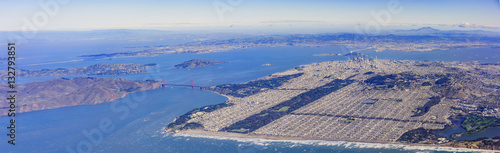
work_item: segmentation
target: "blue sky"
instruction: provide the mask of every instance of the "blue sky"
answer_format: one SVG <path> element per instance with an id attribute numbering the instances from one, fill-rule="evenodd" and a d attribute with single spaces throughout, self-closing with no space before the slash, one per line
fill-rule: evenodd
<path id="1" fill-rule="evenodd" d="M 0 0 L 0 31 L 21 30 L 26 26 L 27 22 L 35 22 L 33 17 L 38 15 L 39 24 L 34 26 L 39 30 L 82 30 L 105 29 L 158 29 L 181 28 L 217 27 L 240 26 L 283 26 L 287 25 L 322 26 L 345 24 L 366 24 L 372 22 L 378 22 L 371 12 L 387 11 L 391 0 L 260 0 L 131 0 L 110 1 L 100 0 L 87 0 L 83 1 L 67 0 L 67 4 L 59 4 L 58 11 L 44 19 L 43 13 L 48 14 L 39 3 L 56 2 L 58 0 L 26 0 L 22 1 Z M 500 27 L 500 5 L 499 0 L 396 0 L 402 9 L 400 13 L 391 15 L 390 25 L 441 25 L 457 26 L 461 23 L 466 26 L 477 28 L 492 27 Z M 214 3 L 220 8 L 225 10 L 218 13 Z"/>

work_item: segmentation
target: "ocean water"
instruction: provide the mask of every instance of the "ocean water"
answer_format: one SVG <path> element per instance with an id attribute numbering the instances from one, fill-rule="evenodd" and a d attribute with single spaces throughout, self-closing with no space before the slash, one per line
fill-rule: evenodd
<path id="1" fill-rule="evenodd" d="M 313 141 L 303 140 L 283 141 L 259 139 L 246 139 L 214 137 L 180 134 L 173 134 L 165 135 L 161 129 L 178 116 L 192 109 L 206 105 L 224 102 L 227 98 L 211 92 L 183 87 L 169 87 L 130 94 L 124 98 L 112 102 L 93 105 L 75 106 L 17 114 L 16 119 L 16 146 L 7 145 L 8 137 L 4 135 L 0 137 L 0 152 L 150 152 L 364 152 L 473 152 L 474 150 L 440 147 L 429 147 L 364 143 L 355 143 L 339 141 Z M 106 59 L 86 59 L 78 58 L 73 54 L 60 59 L 54 58 L 40 59 L 35 63 L 27 63 L 18 67 L 22 69 L 61 68 L 71 68 L 85 66 L 98 63 L 110 64 L 127 62 L 140 64 L 157 63 L 158 67 L 150 69 L 147 73 L 141 74 L 114 76 L 97 76 L 99 77 L 122 78 L 134 80 L 142 80 L 151 79 L 160 80 L 164 79 L 169 83 L 190 84 L 192 79 L 196 85 L 207 86 L 230 83 L 241 83 L 296 67 L 300 65 L 333 60 L 346 60 L 345 56 L 313 56 L 314 54 L 335 53 L 347 53 L 337 46 L 326 46 L 324 47 L 265 47 L 206 54 L 181 54 L 163 55 L 151 57 L 129 57 Z M 369 50 L 362 53 L 384 59 L 437 60 L 448 61 L 446 54 L 455 55 L 454 51 L 436 51 L 420 53 L 410 52 L 401 53 L 392 51 L 382 52 L 374 52 Z M 478 60 L 482 62 L 499 62 L 499 58 L 467 58 L 472 57 L 494 54 L 498 56 L 498 50 L 486 49 L 474 49 L 465 51 L 458 49 L 461 54 L 457 54 L 452 60 L 463 61 Z M 172 70 L 173 66 L 187 60 L 196 58 L 229 62 L 223 64 L 191 69 Z M 27 83 L 35 81 L 44 81 L 59 77 L 71 78 L 80 76 L 49 76 L 34 78 L 19 78 L 20 83 Z M 9 120 L 3 115 L 0 119 L 0 127 L 6 127 Z M 110 125 L 111 128 L 103 128 L 101 124 Z M 437 53 L 442 54 L 441 59 L 435 57 Z M 268 67 L 262 67 L 261 64 L 273 64 Z M 31 57 L 27 57 L 23 60 L 29 61 Z M 75 61 L 66 62 L 68 58 Z"/>

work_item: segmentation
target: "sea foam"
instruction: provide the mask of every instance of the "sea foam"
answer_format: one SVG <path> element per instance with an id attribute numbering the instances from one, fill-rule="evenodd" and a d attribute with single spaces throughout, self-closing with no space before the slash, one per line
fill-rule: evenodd
<path id="1" fill-rule="evenodd" d="M 259 138 L 239 138 L 233 137 L 213 136 L 201 134 L 175 133 L 167 136 L 180 137 L 185 137 L 187 138 L 191 137 L 198 138 L 203 138 L 221 140 L 230 140 L 245 143 L 250 143 L 255 145 L 264 146 L 268 146 L 274 143 L 290 143 L 290 147 L 294 147 L 303 145 L 320 146 L 328 146 L 343 147 L 347 149 L 353 149 L 357 148 L 364 149 L 389 149 L 411 151 L 434 151 L 457 152 L 489 152 L 493 153 L 496 151 L 488 150 L 477 149 L 457 148 L 452 147 L 432 146 L 421 146 L 413 145 L 393 144 L 375 143 L 359 142 L 337 141 L 315 140 L 279 140 Z"/>

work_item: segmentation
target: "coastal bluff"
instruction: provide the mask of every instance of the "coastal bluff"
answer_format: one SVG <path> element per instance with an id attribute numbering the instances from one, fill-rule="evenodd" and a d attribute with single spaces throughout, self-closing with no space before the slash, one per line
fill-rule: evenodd
<path id="1" fill-rule="evenodd" d="M 156 81 L 146 80 L 148 81 L 134 81 L 122 79 L 98 78 L 87 77 L 83 78 L 75 78 L 71 79 L 61 78 L 57 78 L 49 81 L 41 82 L 33 82 L 16 86 L 17 93 L 16 102 L 16 113 L 28 112 L 33 111 L 57 108 L 62 107 L 79 105 L 96 104 L 106 102 L 110 102 L 116 99 L 122 98 L 130 93 L 153 89 L 162 87 L 160 83 Z M 6 115 L 11 108 L 9 107 L 8 102 L 0 106 L 0 115 Z M 5 93 L 9 90 L 8 84 L 2 83 L 0 86 L 0 92 Z"/>

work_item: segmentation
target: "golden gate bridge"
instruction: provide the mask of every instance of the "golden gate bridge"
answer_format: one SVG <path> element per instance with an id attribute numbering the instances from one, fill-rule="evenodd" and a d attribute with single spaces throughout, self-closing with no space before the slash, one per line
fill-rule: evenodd
<path id="1" fill-rule="evenodd" d="M 165 79 L 163 79 L 162 86 L 162 87 L 171 86 L 182 86 L 194 88 L 195 87 L 202 89 L 204 87 L 202 86 L 194 85 L 194 81 L 192 79 L 191 82 L 190 86 L 189 84 L 177 84 L 167 83 L 166 84 Z"/>

